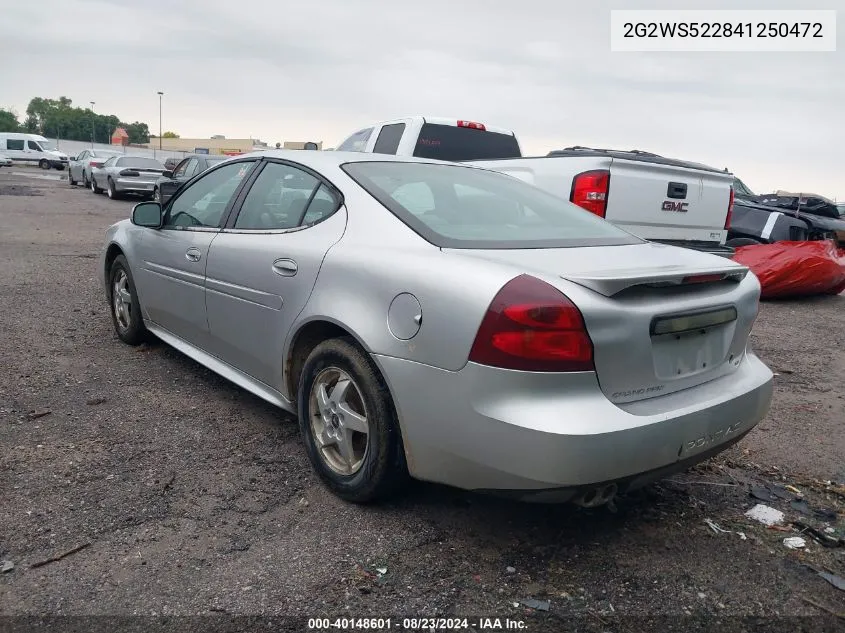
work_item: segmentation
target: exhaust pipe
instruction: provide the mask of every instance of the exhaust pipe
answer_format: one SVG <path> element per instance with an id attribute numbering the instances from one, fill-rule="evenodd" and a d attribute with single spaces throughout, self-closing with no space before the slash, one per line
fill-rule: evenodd
<path id="1" fill-rule="evenodd" d="M 588 489 L 574 498 L 572 501 L 576 505 L 587 508 L 593 508 L 608 504 L 616 496 L 618 489 L 617 484 L 613 483 L 601 487 L 597 487 Z"/>

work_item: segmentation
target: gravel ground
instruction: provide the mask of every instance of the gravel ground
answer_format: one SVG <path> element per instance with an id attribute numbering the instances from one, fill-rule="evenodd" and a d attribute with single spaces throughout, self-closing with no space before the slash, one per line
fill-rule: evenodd
<path id="1" fill-rule="evenodd" d="M 571 616 L 600 627 L 639 617 L 680 617 L 821 615 L 845 612 L 845 594 L 812 571 L 826 569 L 845 577 L 845 548 L 825 548 L 810 539 L 805 550 L 789 550 L 781 543 L 788 533 L 769 529 L 742 516 L 754 503 L 749 486 L 795 485 L 812 506 L 839 510 L 839 518 L 808 518 L 781 498 L 769 503 L 811 526 L 845 528 L 845 464 L 845 434 L 842 429 L 845 332 L 845 297 L 763 304 L 753 337 L 754 350 L 778 373 L 775 400 L 769 416 L 744 441 L 712 461 L 618 501 L 616 510 L 518 504 L 426 484 L 414 484 L 402 498 L 380 507 L 358 507 L 338 501 L 313 477 L 293 419 L 160 343 L 134 349 L 116 340 L 95 268 L 103 232 L 110 223 L 128 216 L 132 202 L 114 201 L 34 172 L 3 169 L 0 178 L 0 559 L 15 565 L 0 575 L 0 615 L 258 614 L 284 616 L 488 615 L 525 621 L 530 630 L 561 630 Z M 520 602 L 529 598 L 548 603 L 548 611 L 528 608 Z M 39 566 L 82 545 L 82 550 Z M 710 528 L 706 518 L 728 532 Z"/>

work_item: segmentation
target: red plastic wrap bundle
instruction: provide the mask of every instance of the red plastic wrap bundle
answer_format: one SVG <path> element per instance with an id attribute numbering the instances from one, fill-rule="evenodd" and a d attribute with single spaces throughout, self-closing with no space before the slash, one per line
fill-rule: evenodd
<path id="1" fill-rule="evenodd" d="M 821 241 L 785 241 L 773 243 L 738 247 L 733 258 L 737 262 L 749 267 L 759 279 L 762 287 L 761 298 L 781 298 L 827 294 L 838 294 L 845 291 L 845 250 L 839 249 L 833 241 L 827 240 Z"/>

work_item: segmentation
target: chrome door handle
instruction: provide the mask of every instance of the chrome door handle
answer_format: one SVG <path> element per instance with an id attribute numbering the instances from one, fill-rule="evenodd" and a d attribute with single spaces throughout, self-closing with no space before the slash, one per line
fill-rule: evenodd
<path id="1" fill-rule="evenodd" d="M 192 247 L 187 250 L 185 254 L 186 259 L 193 262 L 198 262 L 201 258 L 201 252 L 198 248 Z"/>
<path id="2" fill-rule="evenodd" d="M 293 276 L 297 273 L 298 269 L 296 262 L 290 259 L 277 259 L 272 266 L 273 272 L 282 276 Z"/>

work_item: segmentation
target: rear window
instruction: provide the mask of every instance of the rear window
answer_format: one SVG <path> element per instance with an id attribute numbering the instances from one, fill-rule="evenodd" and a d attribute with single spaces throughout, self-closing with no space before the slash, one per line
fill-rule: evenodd
<path id="1" fill-rule="evenodd" d="M 425 123 L 420 132 L 414 154 L 417 157 L 450 161 L 479 160 L 507 158 L 515 158 L 521 156 L 517 140 L 513 135 L 448 125 Z"/>
<path id="2" fill-rule="evenodd" d="M 345 172 L 377 200 L 423 238 L 438 247 L 484 249 L 533 248 L 549 248 L 638 244 L 641 240 L 576 205 L 507 175 L 471 167 L 410 162 L 368 162 L 348 163 L 342 166 Z"/>
<path id="3" fill-rule="evenodd" d="M 163 165 L 156 159 L 141 157 L 125 157 L 118 159 L 116 166 L 140 169 L 158 169 L 163 170 Z"/>

